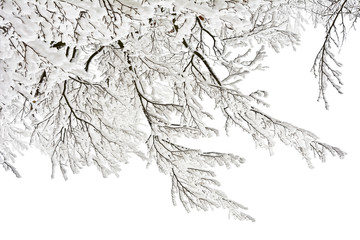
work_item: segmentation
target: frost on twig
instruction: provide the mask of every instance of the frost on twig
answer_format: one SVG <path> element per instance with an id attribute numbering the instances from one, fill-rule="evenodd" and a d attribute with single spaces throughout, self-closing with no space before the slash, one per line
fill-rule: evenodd
<path id="1" fill-rule="evenodd" d="M 21 175 L 20 174 L 16 169 L 8 160 L 4 155 L 4 153 L 0 152 L 0 165 L 1 163 L 3 167 L 6 171 L 10 170 L 17 178 L 21 178 Z"/>
<path id="2" fill-rule="evenodd" d="M 229 168 L 233 166 L 239 167 L 245 160 L 235 155 L 215 152 L 203 152 L 199 150 L 187 148 L 160 138 L 157 136 L 151 136 L 148 140 L 148 144 L 150 152 L 162 172 L 170 175 L 172 182 L 171 195 L 175 206 L 178 198 L 181 203 L 188 212 L 193 208 L 206 211 L 215 208 L 222 208 L 227 209 L 234 218 L 241 220 L 255 220 L 250 216 L 242 212 L 247 208 L 229 198 L 220 190 L 213 187 L 220 187 L 220 184 L 215 178 L 215 173 L 207 169 L 208 167 L 222 166 Z"/>
<path id="3" fill-rule="evenodd" d="M 329 109 L 329 105 L 325 93 L 329 83 L 338 93 L 342 94 L 341 85 L 343 85 L 341 78 L 341 73 L 339 69 L 342 65 L 336 58 L 332 46 L 340 49 L 344 42 L 348 33 L 348 25 L 355 28 L 355 24 L 359 16 L 360 3 L 357 1 L 340 0 L 336 1 L 322 0 L 324 1 L 310 1 L 309 10 L 315 12 L 314 17 L 315 23 L 320 22 L 324 24 L 326 32 L 323 44 L 315 58 L 312 68 L 314 75 L 318 78 L 319 92 L 318 101 L 323 100 L 325 104 L 326 109 Z"/>
<path id="4" fill-rule="evenodd" d="M 191 209 L 204 210 L 215 208 L 226 208 L 232 216 L 241 220 L 255 220 L 245 213 L 245 207 L 229 198 L 220 190 L 214 172 L 208 169 L 218 166 L 240 166 L 245 160 L 235 154 L 221 153 L 215 149 L 208 152 L 179 144 L 178 138 L 197 138 L 218 136 L 222 127 L 228 132 L 234 127 L 240 128 L 260 147 L 272 152 L 274 145 L 279 141 L 297 150 L 310 166 L 312 157 L 318 157 L 324 162 L 327 152 L 343 158 L 344 154 L 339 148 L 320 142 L 313 133 L 273 117 L 259 108 L 268 106 L 264 98 L 268 94 L 260 89 L 248 94 L 241 90 L 242 82 L 251 72 L 265 69 L 263 62 L 270 48 L 278 52 L 285 46 L 296 47 L 300 41 L 298 29 L 303 25 L 304 1 L 264 1 L 260 0 L 240 1 L 116 1 L 39 0 L 35 1 L 4 0 L 0 2 L 0 29 L 1 33 L 0 64 L 1 75 L 0 108 L 0 163 L 8 170 L 19 176 L 12 164 L 16 151 L 20 151 L 30 144 L 49 155 L 53 167 L 52 178 L 59 169 L 64 178 L 68 179 L 68 172 L 78 173 L 83 167 L 95 165 L 105 178 L 114 173 L 117 177 L 121 169 L 133 156 L 138 156 L 150 164 L 154 161 L 159 170 L 170 177 L 172 184 L 171 192 L 174 204 L 180 201 L 187 211 Z M 351 1 L 313 1 L 315 21 L 324 20 L 328 34 L 314 64 L 314 70 L 320 78 L 320 97 L 325 98 L 326 83 L 330 81 L 339 91 L 340 75 L 332 66 L 339 65 L 330 49 L 331 44 L 339 44 L 345 37 L 345 23 L 342 17 L 347 16 L 355 23 L 357 16 L 354 11 L 359 8 Z M 214 117 L 208 105 L 214 106 L 222 115 L 224 126 L 212 126 L 208 122 Z M 31 143 L 24 143 L 29 137 Z M 338 29 L 343 30 L 340 37 Z"/>

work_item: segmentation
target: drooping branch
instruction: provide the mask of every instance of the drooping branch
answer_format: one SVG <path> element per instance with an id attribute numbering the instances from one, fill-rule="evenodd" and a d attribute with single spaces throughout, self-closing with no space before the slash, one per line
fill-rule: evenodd
<path id="1" fill-rule="evenodd" d="M 341 67 L 343 65 L 336 60 L 335 56 L 331 49 L 331 45 L 332 43 L 339 47 L 340 47 L 339 37 L 337 27 L 336 25 L 338 21 L 339 17 L 341 17 L 341 21 L 344 21 L 344 9 L 348 1 L 346 0 L 341 1 L 332 2 L 331 5 L 327 7 L 324 13 L 327 18 L 326 25 L 326 31 L 325 38 L 323 44 L 315 58 L 312 68 L 313 73 L 319 80 L 318 84 L 319 86 L 319 91 L 318 102 L 321 98 L 324 101 L 326 109 L 329 109 L 329 105 L 325 95 L 325 90 L 326 92 L 328 82 L 335 88 L 338 93 L 342 94 L 341 88 L 342 82 L 340 76 L 341 75 L 340 71 L 336 70 L 333 64 L 337 67 Z M 345 38 L 345 29 L 343 30 L 342 42 Z"/>

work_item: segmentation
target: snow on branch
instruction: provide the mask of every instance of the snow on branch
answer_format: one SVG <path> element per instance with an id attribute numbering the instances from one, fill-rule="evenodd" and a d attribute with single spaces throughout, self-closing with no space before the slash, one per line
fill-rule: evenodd
<path id="1" fill-rule="evenodd" d="M 346 0 L 330 1 L 326 0 L 324 1 L 313 1 L 309 8 L 313 8 L 311 6 L 315 6 L 315 8 L 310 10 L 315 12 L 314 16 L 315 22 L 320 22 L 324 24 L 326 32 L 323 44 L 315 58 L 312 68 L 314 75 L 318 78 L 319 92 L 318 101 L 322 99 L 324 101 L 326 109 L 329 109 L 329 104 L 326 97 L 325 92 L 329 83 L 338 93 L 342 94 L 341 87 L 343 84 L 341 78 L 341 73 L 338 69 L 343 65 L 336 59 L 334 52 L 331 48 L 333 46 L 340 49 L 344 42 L 348 33 L 347 26 L 355 27 L 355 24 L 359 15 L 359 9 L 360 7 L 359 2 Z M 347 20 L 351 23 L 346 23 Z"/>
<path id="2" fill-rule="evenodd" d="M 226 208 L 232 216 L 241 220 L 255 220 L 244 212 L 246 208 L 229 198 L 217 188 L 219 184 L 210 168 L 219 166 L 238 167 L 244 163 L 244 159 L 234 154 L 219 152 L 215 149 L 208 151 L 187 147 L 177 143 L 180 138 L 217 137 L 222 127 L 229 132 L 231 126 L 239 127 L 252 138 L 255 144 L 272 152 L 274 145 L 279 141 L 296 149 L 311 167 L 312 155 L 324 161 L 327 152 L 335 156 L 342 157 L 346 154 L 338 148 L 319 141 L 313 133 L 277 119 L 262 111 L 259 106 L 268 106 L 265 100 L 266 92 L 258 89 L 249 94 L 243 92 L 239 83 L 253 71 L 264 70 L 263 61 L 270 49 L 279 52 L 285 46 L 295 47 L 300 43 L 299 33 L 308 5 L 315 22 L 323 22 L 327 32 L 324 42 L 314 62 L 313 70 L 319 78 L 320 96 L 328 106 L 325 96 L 326 84 L 330 83 L 340 92 L 341 78 L 337 69 L 340 65 L 331 49 L 332 45 L 340 46 L 346 36 L 347 17 L 353 28 L 359 14 L 359 4 L 354 1 L 341 0 L 279 1 L 250 0 L 246 1 L 220 1 L 204 0 L 198 1 L 112 0 L 86 1 L 64 0 L 2 0 L 0 4 L 0 85 L 0 162 L 6 170 L 11 170 L 16 176 L 20 176 L 13 164 L 17 152 L 24 150 L 28 145 L 33 145 L 48 155 L 53 165 L 52 178 L 59 169 L 66 180 L 69 172 L 78 173 L 83 167 L 95 165 L 104 177 L 114 173 L 118 177 L 121 167 L 136 155 L 149 163 L 155 162 L 160 171 L 168 175 L 173 183 L 171 193 L 175 204 L 178 198 L 186 210 L 194 209 L 205 210 L 216 208 Z M 208 108 L 211 104 L 223 114 L 224 126 L 212 126 L 208 122 L 216 115 Z"/>

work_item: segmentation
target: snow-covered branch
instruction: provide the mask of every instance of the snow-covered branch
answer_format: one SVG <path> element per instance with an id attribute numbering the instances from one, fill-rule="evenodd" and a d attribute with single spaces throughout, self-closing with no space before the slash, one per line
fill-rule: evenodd
<path id="1" fill-rule="evenodd" d="M 258 145 L 272 152 L 273 147 L 278 141 L 295 148 L 311 167 L 312 155 L 324 160 L 327 152 L 342 158 L 345 153 L 338 148 L 319 141 L 313 133 L 273 117 L 261 110 L 259 106 L 269 106 L 264 100 L 267 93 L 258 89 L 251 93 L 244 93 L 238 83 L 253 71 L 264 70 L 263 61 L 269 51 L 281 51 L 282 47 L 299 45 L 299 30 L 305 20 L 304 15 L 306 11 L 310 12 L 316 22 L 322 22 L 326 29 L 326 37 L 314 63 L 313 70 L 319 78 L 320 96 L 328 106 L 325 96 L 326 85 L 329 81 L 340 93 L 340 72 L 335 68 L 340 65 L 331 49 L 332 45 L 341 46 L 347 34 L 348 19 L 352 28 L 359 17 L 359 4 L 355 1 L 342 0 L 336 1 L 321 0 L 301 1 L 289 0 L 269 1 L 260 0 L 238 1 L 224 1 L 202 0 L 198 1 L 114 0 L 85 1 L 65 0 L 2 0 L 0 4 L 0 69 L 1 73 L 0 110 L 0 162 L 6 170 L 11 170 L 16 176 L 20 176 L 13 164 L 16 154 L 31 144 L 49 155 L 53 165 L 52 177 L 59 168 L 66 180 L 68 169 L 77 174 L 84 166 L 95 165 L 105 177 L 111 174 L 118 175 L 123 164 L 136 155 L 150 163 L 154 160 L 160 171 L 172 178 L 172 199 L 178 198 L 187 211 L 191 209 L 206 210 L 214 207 L 228 209 L 231 215 L 242 220 L 254 220 L 244 212 L 246 208 L 232 200 L 216 188 L 219 184 L 210 168 L 217 166 L 239 166 L 245 161 L 241 157 L 228 153 L 220 153 L 215 149 L 210 152 L 178 144 L 178 138 L 193 138 L 218 136 L 221 128 L 230 131 L 230 126 L 240 127 Z M 224 126 L 209 126 L 208 120 L 215 118 L 207 104 L 211 104 L 223 114 Z M 142 144 L 147 146 L 148 151 L 143 151 Z"/>

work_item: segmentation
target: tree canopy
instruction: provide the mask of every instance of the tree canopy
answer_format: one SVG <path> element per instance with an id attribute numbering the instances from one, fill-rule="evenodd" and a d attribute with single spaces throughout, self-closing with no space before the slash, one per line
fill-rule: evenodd
<path id="1" fill-rule="evenodd" d="M 278 51 L 287 46 L 295 48 L 300 42 L 300 32 L 307 20 L 323 25 L 325 30 L 323 44 L 314 55 L 313 71 L 318 80 L 320 99 L 329 107 L 325 92 L 329 84 L 341 93 L 340 65 L 333 52 L 334 47 L 341 48 L 349 29 L 354 28 L 359 15 L 360 1 L 340 0 L 233 0 L 225 1 L 203 0 L 188 1 L 134 0 L 2 0 L 0 4 L 1 55 L 0 60 L 1 83 L 0 100 L 0 165 L 21 177 L 13 164 L 17 153 L 32 145 L 46 153 L 53 163 L 52 178 L 58 168 L 66 180 L 69 169 L 76 174 L 85 166 L 95 165 L 105 177 L 111 174 L 118 175 L 122 165 L 135 155 L 150 163 L 155 162 L 160 171 L 170 176 L 172 183 L 171 193 L 175 205 L 177 197 L 188 212 L 192 208 L 204 210 L 214 207 L 227 209 L 234 218 L 254 220 L 251 216 L 243 212 L 244 206 L 230 199 L 216 187 L 220 185 L 210 167 L 218 166 L 240 166 L 245 159 L 230 153 L 207 152 L 177 143 L 179 139 L 217 136 L 221 127 L 230 132 L 232 127 L 239 127 L 252 138 L 256 145 L 270 151 L 278 140 L 298 151 L 310 167 L 313 156 L 325 160 L 326 151 L 335 156 L 343 157 L 345 153 L 338 148 L 319 141 L 316 135 L 290 123 L 279 120 L 264 112 L 266 92 L 258 89 L 250 93 L 243 93 L 238 83 L 253 71 L 266 69 L 261 63 L 268 51 Z M 210 102 L 222 114 L 224 124 L 218 128 L 209 127 L 208 120 L 214 117 L 207 106 Z"/>

